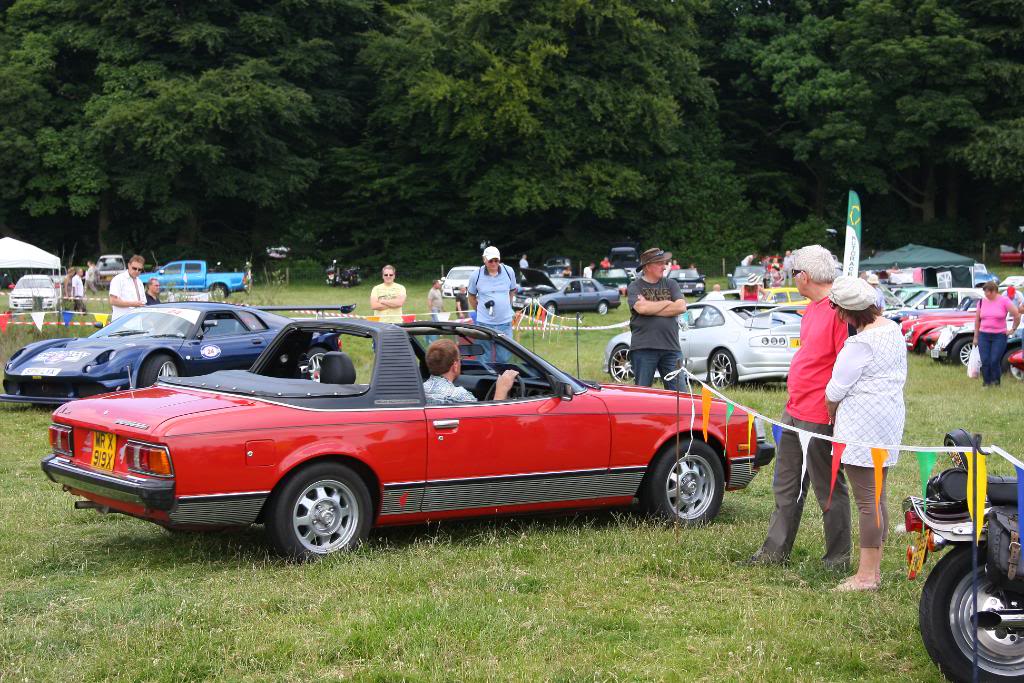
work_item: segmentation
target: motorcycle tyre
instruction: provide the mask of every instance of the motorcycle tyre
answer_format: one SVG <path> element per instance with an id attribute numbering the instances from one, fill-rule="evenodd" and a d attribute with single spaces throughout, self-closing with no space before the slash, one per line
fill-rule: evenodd
<path id="1" fill-rule="evenodd" d="M 945 677 L 953 681 L 972 681 L 972 659 L 970 654 L 961 651 L 953 636 L 949 621 L 949 610 L 954 591 L 964 576 L 971 572 L 971 546 L 965 546 L 953 549 L 940 560 L 932 570 L 922 591 L 919 610 L 919 626 L 927 652 Z M 1021 676 L 1003 676 L 979 669 L 980 681 L 1021 681 Z M 983 546 L 979 550 L 978 570 L 981 575 L 980 581 L 984 581 L 985 553 Z"/>

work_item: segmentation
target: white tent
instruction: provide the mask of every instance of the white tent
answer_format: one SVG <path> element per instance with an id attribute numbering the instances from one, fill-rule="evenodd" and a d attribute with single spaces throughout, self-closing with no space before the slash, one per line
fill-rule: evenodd
<path id="1" fill-rule="evenodd" d="M 30 244 L 9 237 L 0 238 L 0 269 L 47 269 L 59 271 L 61 267 L 60 258 Z"/>

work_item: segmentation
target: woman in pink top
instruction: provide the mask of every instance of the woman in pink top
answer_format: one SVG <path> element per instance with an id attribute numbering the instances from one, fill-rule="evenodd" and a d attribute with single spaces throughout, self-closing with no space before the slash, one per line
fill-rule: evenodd
<path id="1" fill-rule="evenodd" d="M 1006 296 L 998 294 L 997 283 L 990 281 L 983 285 L 984 296 L 977 307 L 975 323 L 974 342 L 979 349 L 982 363 L 983 387 L 999 385 L 1002 367 L 1002 361 L 1007 345 L 1007 338 L 1015 333 L 1020 323 L 1020 312 Z M 1008 313 L 1013 317 L 1012 329 L 1007 330 L 1006 317 Z"/>

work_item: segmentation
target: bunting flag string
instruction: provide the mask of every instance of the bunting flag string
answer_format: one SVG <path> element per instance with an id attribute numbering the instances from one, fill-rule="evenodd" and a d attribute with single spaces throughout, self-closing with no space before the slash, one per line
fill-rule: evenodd
<path id="1" fill-rule="evenodd" d="M 726 416 L 725 420 L 727 425 L 729 423 L 734 412 L 735 406 L 729 403 L 726 407 Z M 724 445 L 726 452 L 728 449 L 728 440 L 729 430 L 726 428 L 725 433 Z"/>
<path id="2" fill-rule="evenodd" d="M 31 318 L 34 324 L 40 332 L 42 330 L 45 314 L 44 312 L 35 311 L 31 313 Z"/>
<path id="3" fill-rule="evenodd" d="M 798 495 L 798 500 L 800 500 L 804 494 L 803 485 L 807 473 L 809 441 L 814 437 L 810 432 L 800 431 L 798 437 L 802 453 L 801 471 L 800 480 L 800 491 Z"/>
<path id="4" fill-rule="evenodd" d="M 747 415 L 748 454 L 754 454 L 754 446 L 756 439 L 755 437 L 754 414 L 748 410 Z"/>
<path id="5" fill-rule="evenodd" d="M 881 527 L 880 508 L 880 503 L 884 481 L 884 464 L 889 457 L 889 453 L 886 449 L 878 448 L 871 448 L 871 456 L 874 468 L 874 480 L 876 511 L 876 526 Z"/>
<path id="6" fill-rule="evenodd" d="M 705 443 L 708 439 L 708 426 L 710 415 L 710 411 L 712 403 L 712 395 L 707 391 L 706 387 L 702 387 L 701 397 L 702 405 L 702 430 Z"/>
<path id="7" fill-rule="evenodd" d="M 979 450 L 976 455 L 972 453 L 971 458 L 966 458 L 968 475 L 967 482 L 967 499 L 969 514 L 974 522 L 978 541 L 984 527 L 983 520 L 977 517 L 978 513 L 984 514 L 985 504 L 987 493 L 987 470 L 985 454 Z M 976 456 L 977 468 L 971 465 Z M 972 491 L 976 493 L 976 497 L 971 496 Z"/>
<path id="8" fill-rule="evenodd" d="M 830 508 L 832 497 L 841 463 L 842 456 L 846 446 L 842 442 L 834 441 L 832 445 L 831 478 L 829 497 L 826 509 Z"/>
<path id="9" fill-rule="evenodd" d="M 930 452 L 918 452 L 917 455 L 922 491 L 922 499 L 927 500 L 927 484 L 937 459 L 937 454 Z"/>

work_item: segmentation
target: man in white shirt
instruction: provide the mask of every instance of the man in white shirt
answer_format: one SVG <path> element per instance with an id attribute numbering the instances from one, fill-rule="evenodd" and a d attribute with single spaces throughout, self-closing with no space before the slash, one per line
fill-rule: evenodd
<path id="1" fill-rule="evenodd" d="M 73 299 L 75 311 L 84 312 L 86 311 L 84 296 L 85 296 L 83 279 L 81 269 L 76 270 L 71 282 L 71 294 Z"/>
<path id="2" fill-rule="evenodd" d="M 520 259 L 519 264 L 520 269 L 528 268 L 530 266 L 529 265 L 526 254 L 523 254 Z"/>
<path id="3" fill-rule="evenodd" d="M 129 312 L 134 308 L 146 306 L 146 302 L 144 288 L 139 278 L 144 266 L 144 258 L 139 255 L 133 255 L 129 260 L 127 270 L 117 275 L 111 280 L 109 292 L 109 300 L 113 310 L 111 317 L 111 321 L 115 320 Z"/>

